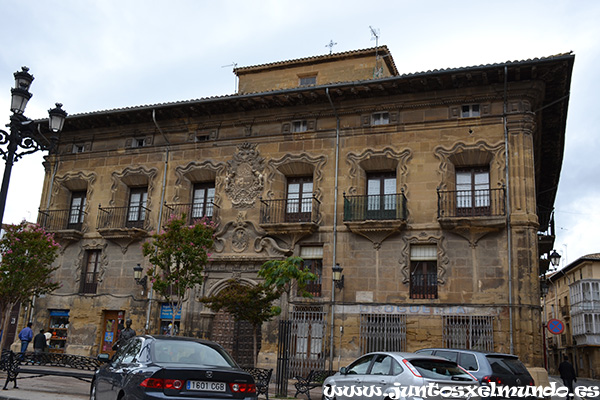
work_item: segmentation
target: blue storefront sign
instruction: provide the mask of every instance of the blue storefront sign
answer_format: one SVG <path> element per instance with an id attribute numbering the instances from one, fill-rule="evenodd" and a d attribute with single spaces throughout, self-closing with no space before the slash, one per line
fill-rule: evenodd
<path id="1" fill-rule="evenodd" d="M 161 309 L 160 318 L 164 320 L 172 320 L 173 314 L 173 310 L 170 305 L 170 304 L 166 303 L 162 303 L 164 304 L 161 304 Z M 176 321 L 181 319 L 181 308 L 175 317 Z"/>

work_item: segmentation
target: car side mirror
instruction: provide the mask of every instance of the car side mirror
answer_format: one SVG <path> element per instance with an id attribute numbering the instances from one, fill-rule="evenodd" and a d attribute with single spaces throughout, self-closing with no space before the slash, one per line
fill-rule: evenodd
<path id="1" fill-rule="evenodd" d="M 110 361 L 110 355 L 106 353 L 102 353 L 98 355 L 97 358 L 100 362 L 106 363 Z"/>
<path id="2" fill-rule="evenodd" d="M 345 367 L 341 367 L 340 370 L 340 374 L 345 375 L 347 375 L 347 368 Z"/>

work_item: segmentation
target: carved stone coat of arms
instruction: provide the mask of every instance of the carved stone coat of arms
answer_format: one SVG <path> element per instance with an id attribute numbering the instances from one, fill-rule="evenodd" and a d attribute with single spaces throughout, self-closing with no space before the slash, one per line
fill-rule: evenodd
<path id="1" fill-rule="evenodd" d="M 264 178 L 263 173 L 264 165 L 264 158 L 260 157 L 255 145 L 248 143 L 244 143 L 238 146 L 238 151 L 228 163 L 228 171 L 225 183 L 225 191 L 232 202 L 234 208 L 242 209 L 253 207 L 256 200 L 264 188 Z"/>

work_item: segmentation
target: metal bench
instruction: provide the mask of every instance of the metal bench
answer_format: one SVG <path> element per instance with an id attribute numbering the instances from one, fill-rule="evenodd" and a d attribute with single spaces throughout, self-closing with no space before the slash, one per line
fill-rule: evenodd
<path id="1" fill-rule="evenodd" d="M 243 370 L 249 373 L 253 376 L 256 385 L 257 395 L 261 394 L 265 395 L 266 399 L 268 400 L 268 392 L 270 380 L 272 375 L 273 369 L 254 368 L 244 367 Z"/>
<path id="2" fill-rule="evenodd" d="M 14 388 L 18 388 L 17 383 L 17 376 L 21 379 L 32 378 L 50 375 L 71 377 L 82 380 L 90 383 L 95 372 L 103 363 L 96 358 L 58 353 L 34 353 L 30 352 L 20 353 L 15 353 L 9 350 L 3 350 L 0 362 L 0 369 L 6 371 L 7 376 L 3 390 L 7 389 L 9 382 L 13 382 Z M 30 376 L 18 376 L 22 374 L 32 375 Z"/>
<path id="3" fill-rule="evenodd" d="M 299 376 L 294 377 L 297 381 L 294 385 L 296 389 L 295 398 L 299 394 L 306 394 L 307 398 L 311 400 L 310 394 L 310 390 L 317 387 L 321 387 L 325 379 L 331 375 L 335 374 L 335 371 L 327 370 L 311 370 L 307 377 L 303 377 Z"/>

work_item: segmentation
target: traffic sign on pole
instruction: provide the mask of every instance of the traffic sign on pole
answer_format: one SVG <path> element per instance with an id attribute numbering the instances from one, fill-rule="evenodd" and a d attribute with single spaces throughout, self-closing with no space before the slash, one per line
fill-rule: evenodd
<path id="1" fill-rule="evenodd" d="M 552 333 L 556 335 L 559 334 L 563 333 L 565 327 L 563 322 L 557 319 L 552 319 L 548 321 L 547 325 L 547 329 Z"/>

